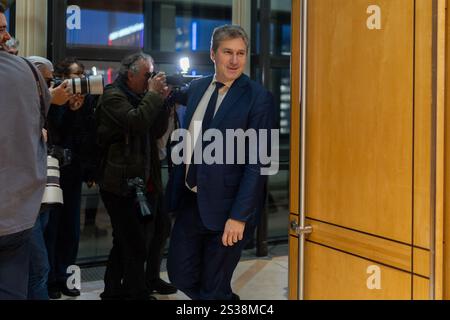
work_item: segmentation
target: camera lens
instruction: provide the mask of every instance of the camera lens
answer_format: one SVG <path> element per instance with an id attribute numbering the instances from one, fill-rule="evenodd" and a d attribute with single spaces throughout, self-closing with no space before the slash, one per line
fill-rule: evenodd
<path id="1" fill-rule="evenodd" d="M 62 191 L 59 180 L 60 178 L 59 161 L 55 158 L 51 156 L 48 156 L 47 161 L 47 182 L 45 190 L 42 201 L 42 204 L 50 205 L 63 204 L 63 196 Z"/>
<path id="2" fill-rule="evenodd" d="M 80 94 L 84 95 L 86 94 L 99 95 L 103 94 L 104 83 L 103 78 L 100 74 L 96 76 L 90 76 L 86 78 L 75 78 L 71 79 L 70 85 L 72 89 L 73 94 Z"/>

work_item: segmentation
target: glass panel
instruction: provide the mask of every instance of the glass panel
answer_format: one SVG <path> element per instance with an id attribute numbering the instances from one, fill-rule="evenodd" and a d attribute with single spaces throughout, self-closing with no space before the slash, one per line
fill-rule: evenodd
<path id="1" fill-rule="evenodd" d="M 290 55 L 291 49 L 291 0 L 278 0 L 276 1 L 271 1 L 270 30 L 270 54 L 275 56 L 280 55 Z M 259 54 L 260 53 L 260 31 L 261 33 L 260 17 L 258 17 L 258 21 L 256 27 L 256 47 L 254 51 Z M 259 0 L 257 7 L 259 13 L 261 7 Z"/>
<path id="2" fill-rule="evenodd" d="M 126 47 L 143 48 L 144 34 L 144 26 L 143 1 L 129 1 L 125 4 L 117 1 L 106 1 L 93 0 L 89 1 L 83 0 L 68 0 L 67 18 L 68 22 L 67 29 L 67 46 Z M 76 8 L 71 6 L 77 6 L 80 10 L 78 15 Z"/>
<path id="3" fill-rule="evenodd" d="M 69 22 L 67 33 L 67 43 L 69 47 L 79 46 L 144 48 L 148 51 L 185 52 L 209 51 L 211 34 L 214 28 L 220 25 L 232 23 L 232 0 L 220 0 L 192 1 L 187 0 L 175 1 L 151 1 L 135 0 L 124 2 L 108 2 L 96 0 L 69 0 L 67 17 Z M 72 6 L 77 6 L 80 10 L 80 18 L 77 26 L 76 13 L 77 8 Z"/>
<path id="4" fill-rule="evenodd" d="M 232 0 L 208 0 L 200 1 L 184 0 L 180 1 L 168 0 L 162 1 L 152 1 L 151 5 L 145 7 L 145 13 L 147 20 L 151 22 L 151 26 L 152 32 L 149 40 L 148 46 L 150 50 L 185 52 L 209 51 L 211 34 L 214 28 L 220 25 L 226 24 L 230 24 L 232 20 Z"/>
<path id="5" fill-rule="evenodd" d="M 287 220 L 286 215 L 289 211 L 289 156 L 290 126 L 291 92 L 290 79 L 290 69 L 288 65 L 286 68 L 275 68 L 271 69 L 270 76 L 269 90 L 273 93 L 277 112 L 277 121 L 280 132 L 280 147 L 279 151 L 280 161 L 279 174 L 269 177 L 269 192 L 267 208 L 268 216 L 268 239 L 274 239 L 283 237 L 285 238 L 287 234 Z M 261 79 L 262 76 L 260 68 L 255 69 L 256 79 Z"/>
<path id="6" fill-rule="evenodd" d="M 176 17 L 176 51 L 209 51 L 210 47 L 211 36 L 215 27 L 225 24 L 229 24 L 231 20 L 223 19 L 211 19 L 201 18 L 197 19 L 189 18 L 180 18 Z"/>
<path id="7" fill-rule="evenodd" d="M 281 69 L 271 69 L 271 77 L 270 90 L 274 95 L 278 106 L 279 114 L 279 124 L 280 132 L 282 136 L 288 136 L 290 133 L 290 120 L 291 98 L 290 73 L 290 68 L 285 68 Z"/>
<path id="8" fill-rule="evenodd" d="M 81 225 L 81 229 L 79 247 L 77 259 L 78 264 L 89 262 L 90 264 L 96 260 L 102 261 L 106 260 L 112 245 L 112 229 L 109 217 L 99 194 L 98 187 L 88 188 L 86 184 L 83 184 L 82 191 L 80 219 Z"/>
<path id="9" fill-rule="evenodd" d="M 280 170 L 278 174 L 269 178 L 269 195 L 267 211 L 268 213 L 268 238 L 286 237 L 287 231 L 287 220 L 286 215 L 289 211 L 289 148 L 291 96 L 290 95 L 291 91 L 290 86 L 290 68 L 281 68 L 271 69 L 270 78 L 269 89 L 274 95 L 277 111 L 278 122 L 280 131 Z"/>
<path id="10" fill-rule="evenodd" d="M 279 0 L 275 1 L 271 1 L 271 55 L 290 55 L 291 47 L 291 20 L 290 22 L 291 14 L 291 0 Z"/>

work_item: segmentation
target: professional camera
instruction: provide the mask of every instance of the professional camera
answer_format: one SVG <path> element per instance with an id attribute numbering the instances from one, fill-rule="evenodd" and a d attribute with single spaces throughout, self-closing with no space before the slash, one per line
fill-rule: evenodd
<path id="1" fill-rule="evenodd" d="M 63 80 L 58 78 L 54 79 L 54 83 L 55 87 L 59 86 L 61 84 L 65 81 L 69 82 L 67 86 L 71 92 L 71 93 L 75 94 L 79 94 L 86 95 L 84 94 L 98 95 L 102 95 L 104 88 L 104 78 L 100 75 L 94 75 L 96 76 L 91 76 L 80 78 L 76 78 Z"/>
<path id="2" fill-rule="evenodd" d="M 200 76 L 194 76 L 179 74 L 175 74 L 166 77 L 166 81 L 168 85 L 171 85 L 174 90 L 180 89 L 186 86 L 192 81 L 196 79 L 200 78 Z"/>
<path id="3" fill-rule="evenodd" d="M 63 204 L 63 193 L 60 184 L 59 180 L 60 178 L 59 163 L 58 159 L 55 158 L 50 155 L 47 158 L 47 181 L 46 186 L 42 200 L 41 205 L 40 212 L 43 212 L 55 207 Z"/>
<path id="4" fill-rule="evenodd" d="M 60 168 L 68 165 L 71 163 L 72 157 L 71 150 L 62 148 L 63 147 L 52 145 L 54 146 L 49 147 L 47 153 L 47 182 L 43 198 L 41 202 L 40 212 L 43 212 L 47 210 L 57 206 L 63 204 L 63 195 L 59 180 L 60 178 Z"/>
<path id="5" fill-rule="evenodd" d="M 72 153 L 70 149 L 65 149 L 61 147 L 56 145 L 48 146 L 48 150 L 47 154 L 52 157 L 58 160 L 59 163 L 59 167 L 63 167 L 68 165 L 71 163 L 72 159 Z"/>
<path id="6" fill-rule="evenodd" d="M 200 76 L 194 76 L 181 74 L 177 73 L 179 74 L 175 74 L 167 76 L 166 77 L 166 83 L 172 87 L 172 90 L 178 90 L 186 86 L 192 81 L 196 79 L 200 78 Z M 159 72 L 153 72 L 150 74 L 150 78 L 151 78 L 155 77 L 158 73 Z"/>
<path id="7" fill-rule="evenodd" d="M 127 184 L 131 191 L 135 193 L 136 197 L 136 200 L 139 206 L 140 214 L 141 212 L 142 217 L 147 217 L 152 215 L 146 195 L 145 186 L 144 182 L 142 178 L 136 177 L 137 178 L 128 179 Z"/>

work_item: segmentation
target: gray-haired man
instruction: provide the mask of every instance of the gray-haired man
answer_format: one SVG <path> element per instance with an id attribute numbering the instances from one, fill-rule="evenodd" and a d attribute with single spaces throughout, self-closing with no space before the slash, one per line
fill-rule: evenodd
<path id="1" fill-rule="evenodd" d="M 101 294 L 102 299 L 149 299 L 150 288 L 146 288 L 144 264 L 147 259 L 147 250 L 146 243 L 154 225 L 154 220 L 158 218 L 158 199 L 162 191 L 159 156 L 156 140 L 165 133 L 168 123 L 168 112 L 164 106 L 164 100 L 168 94 L 164 74 L 158 74 L 152 78 L 151 75 L 154 70 L 153 59 L 146 54 L 136 53 L 125 58 L 122 62 L 119 78 L 112 85 L 107 87 L 98 105 L 99 115 L 98 137 L 102 151 L 104 164 L 99 183 L 102 198 L 111 220 L 113 231 L 113 243 L 105 275 L 105 291 Z M 143 193 L 151 203 L 151 216 L 146 210 L 144 201 L 137 201 L 143 199 Z M 159 248 L 157 254 L 161 254 Z"/>

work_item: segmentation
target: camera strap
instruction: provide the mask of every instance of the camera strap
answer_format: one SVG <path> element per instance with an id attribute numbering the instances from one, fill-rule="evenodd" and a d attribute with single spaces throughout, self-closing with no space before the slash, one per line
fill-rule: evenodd
<path id="1" fill-rule="evenodd" d="M 41 114 L 41 128 L 45 128 L 46 126 L 46 120 L 45 103 L 43 94 L 43 90 L 36 70 L 30 61 L 29 62 L 26 58 L 22 58 L 28 65 L 30 68 L 34 76 L 38 90 L 40 100 Z"/>

